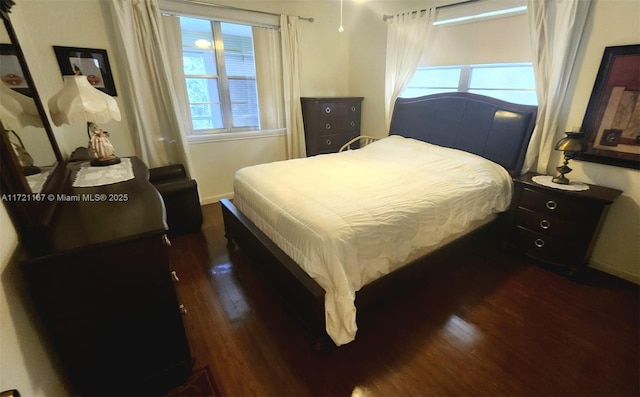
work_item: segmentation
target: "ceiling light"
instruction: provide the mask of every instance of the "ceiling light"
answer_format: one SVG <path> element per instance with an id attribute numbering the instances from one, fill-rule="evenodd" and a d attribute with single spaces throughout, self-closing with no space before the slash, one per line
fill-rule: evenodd
<path id="1" fill-rule="evenodd" d="M 195 41 L 195 46 L 202 49 L 206 49 L 210 48 L 212 44 L 211 43 L 210 41 L 203 39 L 199 39 Z"/>
<path id="2" fill-rule="evenodd" d="M 343 25 L 343 0 L 340 0 L 340 26 L 338 30 L 341 34 L 344 30 Z"/>

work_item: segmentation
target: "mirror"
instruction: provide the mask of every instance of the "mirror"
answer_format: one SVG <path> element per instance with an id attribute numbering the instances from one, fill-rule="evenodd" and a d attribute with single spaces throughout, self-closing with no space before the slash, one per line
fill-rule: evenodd
<path id="1" fill-rule="evenodd" d="M 29 251 L 37 251 L 42 244 L 38 237 L 44 229 L 55 207 L 55 200 L 46 200 L 48 194 L 57 192 L 66 169 L 62 157 L 15 32 L 11 23 L 9 14 L 14 0 L 0 0 L 0 13 L 4 24 L 0 29 L 0 149 L 2 197 L 17 230 L 21 240 Z"/>

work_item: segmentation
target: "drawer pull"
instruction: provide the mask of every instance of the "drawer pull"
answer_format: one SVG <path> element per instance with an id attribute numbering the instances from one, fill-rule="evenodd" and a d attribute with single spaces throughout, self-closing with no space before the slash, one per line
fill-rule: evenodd
<path id="1" fill-rule="evenodd" d="M 171 243 L 167 235 L 166 234 L 162 236 L 163 242 L 163 244 L 167 246 L 171 246 Z"/>
<path id="2" fill-rule="evenodd" d="M 176 281 L 180 281 L 178 276 L 176 272 L 177 271 L 171 271 L 171 275 L 173 280 Z"/>
<path id="3" fill-rule="evenodd" d="M 352 106 L 351 109 L 352 112 L 355 112 L 356 111 L 356 107 L 354 106 Z"/>
<path id="4" fill-rule="evenodd" d="M 188 312 L 186 308 L 183 304 L 180 304 L 179 307 L 180 312 L 184 315 L 186 315 Z"/>
<path id="5" fill-rule="evenodd" d="M 331 125 L 330 123 L 326 123 L 325 125 L 325 129 L 327 129 L 327 130 L 331 129 Z"/>
<path id="6" fill-rule="evenodd" d="M 545 241 L 539 238 L 534 241 L 534 245 L 538 248 L 542 248 L 543 247 L 545 243 Z"/>
<path id="7" fill-rule="evenodd" d="M 331 145 L 332 141 L 329 139 L 328 138 L 325 142 L 326 145 L 329 146 Z"/>
<path id="8" fill-rule="evenodd" d="M 557 204 L 554 200 L 550 200 L 546 202 L 546 208 L 550 210 L 553 210 L 557 208 Z"/>
<path id="9" fill-rule="evenodd" d="M 549 229 L 551 225 L 549 220 L 543 219 L 544 220 L 540 221 L 540 224 L 539 224 L 542 229 Z"/>
<path id="10" fill-rule="evenodd" d="M 355 126 L 355 122 L 353 121 L 351 121 L 350 124 L 353 128 Z"/>
<path id="11" fill-rule="evenodd" d="M 326 107 L 325 109 L 325 113 L 327 114 L 331 113 L 331 109 L 330 107 Z"/>

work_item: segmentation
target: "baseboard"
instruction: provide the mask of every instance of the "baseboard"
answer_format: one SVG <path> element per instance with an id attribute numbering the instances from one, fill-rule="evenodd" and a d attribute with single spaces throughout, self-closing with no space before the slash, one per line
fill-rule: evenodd
<path id="1" fill-rule="evenodd" d="M 592 258 L 590 262 L 590 267 L 604 272 L 626 280 L 636 284 L 640 284 L 640 275 L 628 272 L 615 267 L 613 265 L 600 261 L 596 259 Z"/>
<path id="2" fill-rule="evenodd" d="M 206 198 L 201 198 L 201 205 L 213 204 L 214 203 L 218 202 L 222 199 L 226 198 L 227 199 L 232 199 L 233 197 L 233 193 L 227 193 L 227 194 L 205 197 Z"/>

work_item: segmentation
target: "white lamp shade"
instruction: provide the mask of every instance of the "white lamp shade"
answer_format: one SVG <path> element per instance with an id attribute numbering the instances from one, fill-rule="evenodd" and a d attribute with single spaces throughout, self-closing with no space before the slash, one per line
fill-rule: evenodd
<path id="1" fill-rule="evenodd" d="M 112 120 L 121 120 L 120 110 L 114 98 L 100 91 L 91 85 L 85 76 L 64 76 L 64 84 L 62 89 L 49 100 L 49 109 L 54 123 L 57 127 L 63 124 L 78 124 L 90 122 L 103 123 Z"/>
<path id="2" fill-rule="evenodd" d="M 0 82 L 0 119 L 2 120 L 4 127 L 10 130 L 18 131 L 22 130 L 25 126 L 32 126 L 42 128 L 43 124 L 33 99 L 15 91 L 5 85 L 4 83 Z"/>

